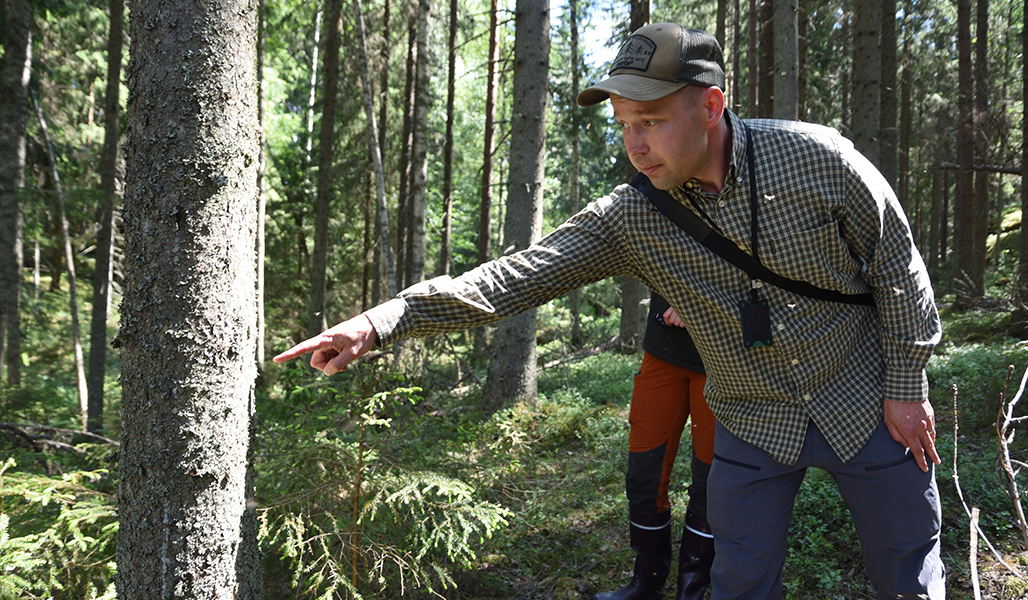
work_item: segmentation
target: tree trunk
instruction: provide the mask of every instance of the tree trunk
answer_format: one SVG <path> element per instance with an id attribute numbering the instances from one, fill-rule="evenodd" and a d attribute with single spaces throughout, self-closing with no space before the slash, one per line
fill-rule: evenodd
<path id="1" fill-rule="evenodd" d="M 366 42 L 366 34 L 363 16 L 363 8 L 361 0 L 356 0 L 356 21 L 359 39 L 359 58 L 362 82 L 362 90 L 366 116 L 368 124 L 368 134 L 375 179 L 376 209 L 377 229 L 380 233 L 377 242 L 386 267 L 386 279 L 387 292 L 390 298 L 397 293 L 397 285 L 394 271 L 392 267 L 393 261 L 385 186 L 385 175 L 381 152 L 376 135 L 377 125 L 375 117 L 370 73 Z"/>
<path id="2" fill-rule="evenodd" d="M 797 5 L 798 64 L 797 91 L 797 118 L 802 121 L 808 119 L 807 99 L 808 95 L 808 42 L 809 14 L 806 7 L 807 3 L 803 0 L 798 0 Z"/>
<path id="3" fill-rule="evenodd" d="M 574 101 L 579 93 L 579 36 L 578 5 L 577 0 L 569 0 L 569 5 L 571 32 L 571 97 L 573 102 L 572 110 L 571 153 L 570 196 L 570 214 L 576 214 L 580 209 L 580 123 L 581 109 Z M 578 348 L 583 344 L 583 340 L 580 321 L 580 293 L 577 289 L 569 293 L 568 298 L 570 317 L 570 343 L 572 348 Z"/>
<path id="4" fill-rule="evenodd" d="M 27 0 L 5 0 L 5 20 L 3 32 L 4 52 L 2 79 L 0 83 L 0 381 L 6 368 L 6 384 L 14 388 L 20 384 L 21 339 L 20 334 L 20 299 L 22 256 L 22 211 L 18 195 L 24 186 L 26 154 L 26 126 L 28 115 L 28 89 L 32 60 L 32 43 L 31 32 L 33 16 L 31 3 Z"/>
<path id="5" fill-rule="evenodd" d="M 390 19 L 391 11 L 391 0 L 385 0 L 383 8 L 382 38 L 383 42 L 380 52 L 381 63 L 380 82 L 380 102 L 378 125 L 379 146 L 381 158 L 384 167 L 388 154 L 388 136 L 389 74 L 391 39 Z M 379 207 L 376 203 L 375 237 L 376 241 L 374 251 L 375 276 L 373 276 L 371 305 L 376 305 L 381 302 L 382 294 L 382 285 L 385 281 L 388 273 L 392 273 L 395 282 L 394 262 L 391 257 L 388 264 L 381 250 L 387 246 L 392 250 L 392 244 L 388 232 L 384 232 L 379 229 L 379 224 L 383 219 L 388 224 L 388 214 L 384 215 L 377 214 Z"/>
<path id="6" fill-rule="evenodd" d="M 493 178 L 493 155 L 495 151 L 495 127 L 498 86 L 498 77 L 499 47 L 498 0 L 490 0 L 489 27 L 489 47 L 488 51 L 485 120 L 483 134 L 483 154 L 479 218 L 477 238 L 477 264 L 488 262 L 491 258 L 491 220 L 493 192 L 492 182 Z M 479 327 L 474 330 L 473 346 L 476 356 L 485 356 L 488 346 L 488 327 Z"/>
<path id="7" fill-rule="evenodd" d="M 431 4 L 430 0 L 418 0 L 418 28 L 417 32 L 418 58 L 416 69 L 416 86 L 413 129 L 412 179 L 410 235 L 408 242 L 408 286 L 421 281 L 425 278 L 427 185 L 428 119 L 431 101 L 430 74 L 431 62 L 429 52 L 430 20 Z"/>
<path id="8" fill-rule="evenodd" d="M 758 118 L 760 108 L 759 85 L 760 77 L 759 73 L 758 48 L 759 15 L 756 0 L 749 0 L 748 21 L 748 95 L 749 109 L 748 114 L 749 118 Z"/>
<path id="9" fill-rule="evenodd" d="M 902 86 L 900 96 L 900 107 L 899 170 L 897 176 L 897 195 L 900 203 L 905 211 L 909 210 L 910 198 L 910 182 L 911 178 L 910 169 L 911 139 L 913 128 L 912 90 L 913 80 L 913 74 L 910 62 L 910 42 L 912 35 L 904 35 L 904 63 L 901 73 Z M 903 13 L 908 11 L 906 5 Z"/>
<path id="10" fill-rule="evenodd" d="M 796 0 L 774 0 L 774 118 L 785 120 L 797 120 L 799 100 L 798 95 L 799 58 L 798 45 L 798 20 Z"/>
<path id="11" fill-rule="evenodd" d="M 317 191 L 314 212 L 314 247 L 311 262 L 311 291 L 308 318 L 308 337 L 313 337 L 327 329 L 326 307 L 325 302 L 327 281 L 328 225 L 333 192 L 335 122 L 339 80 L 339 55 L 341 40 L 341 10 L 342 0 L 328 0 L 325 22 L 325 47 L 323 63 L 322 113 L 320 123 L 318 157 Z"/>
<path id="12" fill-rule="evenodd" d="M 881 54 L 880 121 L 879 168 L 893 189 L 896 190 L 899 175 L 898 169 L 897 88 L 897 25 L 896 21 L 897 5 L 896 0 L 883 0 L 881 18 Z"/>
<path id="13" fill-rule="evenodd" d="M 47 123 L 37 100 L 33 94 L 33 100 L 41 130 L 58 202 L 61 239 L 65 254 L 69 286 L 69 303 L 74 365 L 75 369 L 81 421 L 82 426 L 86 428 L 88 417 L 88 396 L 83 351 L 81 343 L 81 330 L 78 313 L 77 282 L 72 243 L 70 237 L 65 200 L 61 184 L 52 142 L 49 136 Z"/>
<path id="14" fill-rule="evenodd" d="M 975 88 L 974 132 L 975 136 L 975 164 L 989 164 L 989 123 L 990 87 L 996 83 L 989 81 L 988 48 L 989 26 L 989 0 L 977 0 L 977 7 L 974 72 Z M 973 282 L 976 297 L 984 296 L 987 257 L 989 206 L 989 171 L 979 170 L 974 173 L 974 223 L 973 250 L 971 263 L 972 271 L 975 275 Z"/>
<path id="15" fill-rule="evenodd" d="M 107 339 L 107 321 L 109 316 L 110 292 L 113 270 L 114 241 L 113 236 L 114 209 L 117 196 L 116 187 L 120 130 L 120 80 L 121 76 L 124 16 L 124 0 L 110 0 L 109 7 L 108 67 L 104 109 L 105 134 L 101 158 L 101 212 L 96 244 L 90 336 L 90 346 L 87 383 L 88 392 L 87 431 L 98 433 L 103 431 L 104 386 Z"/>
<path id="16" fill-rule="evenodd" d="M 881 119 L 880 96 L 881 72 L 880 32 L 882 20 L 881 15 L 882 6 L 881 2 L 858 2 L 856 10 L 856 29 L 853 67 L 853 110 L 852 139 L 857 150 L 866 156 L 876 166 L 880 165 L 879 152 Z"/>
<path id="17" fill-rule="evenodd" d="M 760 42 L 759 67 L 760 73 L 759 96 L 760 116 L 764 118 L 774 118 L 774 97 L 775 89 L 774 78 L 775 60 L 774 53 L 775 47 L 774 8 L 771 0 L 765 0 L 761 3 L 760 18 Z"/>
<path id="18" fill-rule="evenodd" d="M 259 373 L 263 374 L 265 370 L 265 263 L 266 238 L 265 233 L 266 203 L 265 175 L 266 165 L 266 152 L 265 102 L 266 96 L 265 81 L 263 75 L 265 52 L 267 9 L 266 0 L 258 0 L 257 17 L 257 49 L 256 62 L 258 123 L 260 132 L 259 145 L 259 162 L 257 172 L 257 202 L 256 272 L 257 324 L 255 356 Z"/>
<path id="19" fill-rule="evenodd" d="M 505 221 L 505 243 L 511 253 L 526 248 L 540 237 L 541 232 L 549 56 L 549 3 L 545 0 L 518 0 L 516 7 L 514 63 L 511 126 L 511 149 L 507 217 Z M 534 309 L 500 322 L 494 337 L 492 353 L 482 397 L 487 410 L 494 411 L 505 405 L 521 401 L 535 403 L 537 391 L 536 344 L 536 313 Z"/>
<path id="20" fill-rule="evenodd" d="M 973 271 L 975 215 L 973 174 L 974 154 L 973 89 L 971 23 L 971 0 L 958 0 L 958 106 L 959 122 L 957 151 L 959 168 L 954 206 L 954 244 L 953 277 L 959 282 L 973 282 L 977 279 Z M 964 294 L 976 294 L 973 288 L 962 290 Z M 968 299 L 958 293 L 958 303 Z"/>
<path id="21" fill-rule="evenodd" d="M 444 148 L 443 214 L 442 233 L 440 247 L 439 263 L 436 270 L 436 275 L 450 275 L 453 198 L 453 152 L 454 108 L 455 100 L 457 16 L 458 6 L 457 0 L 450 0 L 449 11 L 449 26 L 446 124 Z"/>
<path id="22" fill-rule="evenodd" d="M 403 289 L 412 284 L 408 279 L 409 270 L 408 265 L 409 261 L 411 212 L 413 140 L 413 127 L 416 81 L 416 68 L 418 60 L 417 30 L 418 20 L 414 14 L 409 18 L 408 31 L 408 49 L 406 65 L 405 92 L 402 104 L 404 108 L 400 169 L 400 182 L 398 194 L 397 211 L 396 271 L 398 275 L 398 288 Z"/>
<path id="23" fill-rule="evenodd" d="M 1021 234 L 1019 242 L 1019 254 L 1017 284 L 1018 294 L 1014 317 L 1015 324 L 1019 324 L 1023 332 L 1028 329 L 1024 321 L 1028 321 L 1028 235 Z M 1021 197 L 1022 215 L 1028 215 L 1028 185 L 1024 185 L 1028 180 L 1028 144 L 1023 144 L 1021 151 Z M 1021 38 L 1022 42 L 1022 98 L 1028 98 L 1028 27 L 1022 22 Z M 1028 140 L 1028 119 L 1022 118 L 1022 140 Z M 1025 14 L 1028 14 L 1028 0 L 1024 4 Z"/>
<path id="24" fill-rule="evenodd" d="M 740 58 L 742 45 L 741 38 L 741 5 L 740 0 L 733 0 L 732 22 L 731 64 L 731 73 L 728 93 L 730 98 L 729 106 L 733 112 L 740 116 L 741 98 L 740 88 L 741 62 Z"/>
<path id="25" fill-rule="evenodd" d="M 132 5 L 124 223 L 125 287 L 119 344 L 122 348 L 123 426 L 119 464 L 118 594 L 123 598 L 164 596 L 200 599 L 259 599 L 263 596 L 251 472 L 251 419 L 254 407 L 256 305 L 255 282 L 256 190 L 259 158 L 256 75 L 256 2 L 231 0 L 203 3 L 140 0 Z"/>

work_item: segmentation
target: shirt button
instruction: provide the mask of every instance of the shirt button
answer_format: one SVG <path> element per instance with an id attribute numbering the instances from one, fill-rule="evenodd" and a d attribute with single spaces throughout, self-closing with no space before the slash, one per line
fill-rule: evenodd
<path id="1" fill-rule="evenodd" d="M 811 395 L 809 394 L 804 394 L 803 399 L 805 401 L 810 401 L 811 399 Z"/>
<path id="2" fill-rule="evenodd" d="M 797 365 L 799 362 L 799 360 L 794 358 L 794 359 L 791 360 L 791 364 L 793 365 Z"/>
<path id="3" fill-rule="evenodd" d="M 719 200 L 717 204 L 718 206 L 723 208 L 726 204 L 726 201 L 724 200 Z"/>
<path id="4" fill-rule="evenodd" d="M 777 326 L 777 328 L 780 332 L 781 331 L 785 329 L 785 325 L 781 323 L 780 322 Z"/>

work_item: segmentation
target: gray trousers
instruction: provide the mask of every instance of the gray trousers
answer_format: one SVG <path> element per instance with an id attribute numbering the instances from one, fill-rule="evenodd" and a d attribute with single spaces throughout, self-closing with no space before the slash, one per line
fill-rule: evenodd
<path id="1" fill-rule="evenodd" d="M 941 507 L 932 463 L 927 474 L 921 471 L 907 448 L 893 441 L 883 421 L 858 455 L 846 463 L 841 462 L 815 424 L 810 421 L 800 458 L 795 465 L 784 465 L 772 459 L 766 452 L 736 437 L 719 423 L 716 427 L 714 457 L 708 485 L 708 519 L 714 534 L 716 551 L 712 574 L 712 600 L 777 600 L 782 598 L 783 567 L 787 549 L 787 534 L 794 502 L 807 467 L 819 467 L 832 475 L 853 518 L 862 549 L 865 567 L 880 600 L 914 598 L 945 599 L 945 570 L 940 558 Z"/>

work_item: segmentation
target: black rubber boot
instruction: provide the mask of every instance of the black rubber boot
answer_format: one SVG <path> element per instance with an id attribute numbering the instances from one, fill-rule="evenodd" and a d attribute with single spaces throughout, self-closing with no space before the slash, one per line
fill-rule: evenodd
<path id="1" fill-rule="evenodd" d="M 715 553 L 714 542 L 709 525 L 706 519 L 692 513 L 687 512 L 680 547 L 678 581 L 676 600 L 701 600 L 711 581 L 710 572 Z"/>
<path id="2" fill-rule="evenodd" d="M 663 600 L 663 589 L 669 573 L 672 550 L 671 545 L 671 528 L 670 524 L 657 530 L 642 529 L 630 523 L 630 543 L 636 554 L 633 577 L 626 586 L 616 591 L 599 593 L 593 596 L 593 600 Z"/>

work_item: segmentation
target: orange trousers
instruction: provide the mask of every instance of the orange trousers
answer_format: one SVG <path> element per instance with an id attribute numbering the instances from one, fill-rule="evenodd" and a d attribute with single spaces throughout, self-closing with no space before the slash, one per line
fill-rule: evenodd
<path id="1" fill-rule="evenodd" d="M 635 376 L 629 418 L 629 464 L 626 476 L 626 493 L 632 513 L 654 515 L 663 513 L 669 509 L 668 490 L 671 474 L 684 428 L 691 415 L 691 435 L 695 460 L 701 460 L 702 474 L 695 473 L 691 493 L 702 490 L 704 497 L 702 504 L 705 518 L 706 467 L 712 462 L 713 452 L 715 419 L 702 395 L 707 376 L 671 364 L 645 352 L 639 372 Z M 701 476 L 704 481 L 694 481 Z"/>

